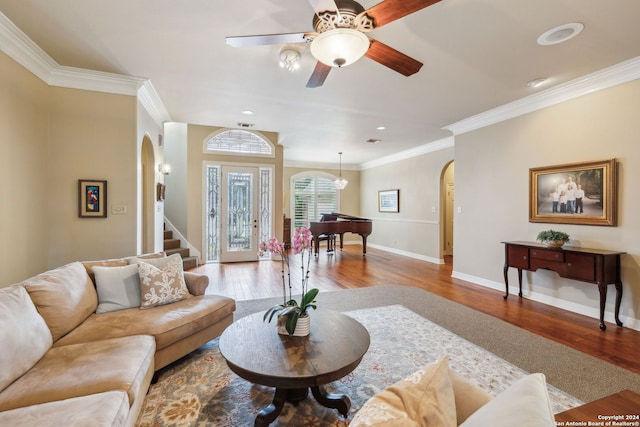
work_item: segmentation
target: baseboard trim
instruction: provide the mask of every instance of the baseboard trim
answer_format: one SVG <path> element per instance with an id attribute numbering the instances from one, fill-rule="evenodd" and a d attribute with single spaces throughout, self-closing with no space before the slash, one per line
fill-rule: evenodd
<path id="1" fill-rule="evenodd" d="M 531 300 L 572 312 L 599 320 L 599 307 L 593 307 L 575 303 L 536 292 L 523 290 L 523 296 Z M 500 291 L 504 294 L 505 288 L 504 282 L 497 282 L 459 272 L 453 271 L 452 277 L 492 289 Z M 620 319 L 627 328 L 640 331 L 640 321 L 631 317 L 620 314 Z M 612 310 L 605 310 L 604 321 L 615 324 L 614 314 Z M 519 290 L 518 286 L 509 286 L 509 296 L 517 298 Z M 608 301 L 613 300 L 608 297 Z"/>

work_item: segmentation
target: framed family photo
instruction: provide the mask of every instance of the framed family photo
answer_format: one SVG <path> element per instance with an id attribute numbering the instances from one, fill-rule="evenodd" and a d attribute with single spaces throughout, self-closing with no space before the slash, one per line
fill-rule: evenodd
<path id="1" fill-rule="evenodd" d="M 395 189 L 396 190 L 390 190 L 378 191 L 378 212 L 392 212 L 396 213 L 399 212 L 399 190 Z"/>
<path id="2" fill-rule="evenodd" d="M 530 199 L 529 210 L 529 222 L 614 226 L 617 225 L 617 180 L 616 159 L 531 168 L 529 174 Z"/>
<path id="3" fill-rule="evenodd" d="M 78 195 L 79 217 L 84 218 L 107 218 L 107 180 L 92 180 L 80 179 L 78 182 Z"/>

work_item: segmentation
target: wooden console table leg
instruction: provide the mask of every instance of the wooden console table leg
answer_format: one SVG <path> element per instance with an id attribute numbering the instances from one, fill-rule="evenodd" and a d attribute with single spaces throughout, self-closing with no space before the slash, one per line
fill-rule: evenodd
<path id="1" fill-rule="evenodd" d="M 623 290 L 622 286 L 622 282 L 619 280 L 615 283 L 616 292 L 615 311 L 615 320 L 617 325 L 621 327 L 623 326 L 623 324 L 619 319 L 619 313 L 620 305 L 622 297 Z"/>
<path id="2" fill-rule="evenodd" d="M 606 303 L 607 289 L 608 285 L 607 284 L 599 283 L 598 286 L 600 297 L 600 325 L 599 325 L 601 330 L 606 330 L 606 326 L 603 319 L 604 319 L 604 312 Z"/>
<path id="3" fill-rule="evenodd" d="M 506 289 L 505 294 L 503 298 L 506 299 L 508 298 L 509 294 L 508 274 L 508 269 L 509 267 L 506 263 L 503 268 L 503 272 L 505 284 Z"/>
<path id="4" fill-rule="evenodd" d="M 518 268 L 518 273 L 519 291 L 519 297 L 521 297 L 523 296 L 522 291 L 522 269 L 520 268 Z"/>
<path id="5" fill-rule="evenodd" d="M 337 394 L 327 393 L 321 385 L 317 387 L 311 387 L 313 395 L 317 401 L 325 407 L 337 409 L 341 415 L 346 418 L 351 404 L 350 399 L 345 395 L 341 394 Z"/>

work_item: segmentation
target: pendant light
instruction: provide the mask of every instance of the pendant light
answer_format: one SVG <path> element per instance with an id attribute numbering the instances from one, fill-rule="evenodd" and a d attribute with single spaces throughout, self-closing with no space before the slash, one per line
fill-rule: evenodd
<path id="1" fill-rule="evenodd" d="M 336 189 L 340 190 L 344 189 L 347 185 L 348 181 L 342 177 L 341 168 L 341 157 L 343 153 L 339 151 L 340 159 L 340 169 L 339 178 L 335 180 L 334 181 L 334 185 Z"/>

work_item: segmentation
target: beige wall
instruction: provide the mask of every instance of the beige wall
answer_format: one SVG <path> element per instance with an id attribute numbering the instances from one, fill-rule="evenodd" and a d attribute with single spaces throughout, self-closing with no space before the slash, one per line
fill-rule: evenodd
<path id="1" fill-rule="evenodd" d="M 399 253 L 403 253 L 432 262 L 441 263 L 442 253 L 440 244 L 441 200 L 440 188 L 441 178 L 445 168 L 454 158 L 454 148 L 446 148 L 431 153 L 363 170 L 361 174 L 361 216 L 373 219 L 373 231 L 368 240 L 368 244 Z M 378 212 L 378 191 L 399 189 L 399 213 Z"/>
<path id="2" fill-rule="evenodd" d="M 50 268 L 75 260 L 115 257 L 136 253 L 137 176 L 136 111 L 136 101 L 134 97 L 52 87 L 49 94 L 51 108 L 49 123 L 48 181 L 50 188 L 48 192 L 48 222 L 50 243 L 48 262 Z M 107 180 L 108 199 L 107 218 L 78 218 L 78 179 Z M 113 215 L 110 208 L 115 203 L 127 206 L 127 213 L 123 215 Z"/>
<path id="3" fill-rule="evenodd" d="M 503 290 L 502 268 L 504 260 L 504 248 L 500 241 L 511 240 L 534 241 L 539 231 L 550 228 L 559 229 L 568 233 L 578 246 L 626 251 L 627 255 L 622 256 L 622 279 L 625 286 L 620 317 L 630 326 L 640 329 L 640 289 L 637 285 L 640 281 L 640 216 L 637 184 L 640 180 L 640 158 L 637 139 L 640 134 L 640 79 L 632 82 L 590 94 L 570 101 L 456 137 L 455 162 L 456 204 L 463 212 L 455 214 L 454 275 Z M 619 160 L 619 214 L 617 227 L 532 223 L 528 222 L 529 168 L 585 161 L 615 158 Z M 524 273 L 524 291 L 528 297 L 598 317 L 599 297 L 597 286 L 560 278 L 553 272 Z M 615 292 L 610 285 L 605 319 L 611 321 Z M 516 272 L 512 271 L 510 277 L 511 284 L 517 284 Z"/>
<path id="4" fill-rule="evenodd" d="M 274 181 L 274 232 L 276 236 L 281 236 L 283 227 L 282 219 L 282 190 L 283 168 L 283 147 L 278 144 L 278 134 L 271 132 L 258 132 L 275 145 L 275 158 L 205 154 L 203 149 L 205 140 L 222 128 L 209 126 L 193 125 L 188 125 L 187 148 L 187 215 L 187 231 L 180 230 L 187 238 L 189 242 L 197 248 L 204 257 L 205 253 L 203 246 L 204 228 L 204 202 L 203 175 L 206 162 L 217 162 L 225 164 L 233 163 L 238 164 L 271 165 L 275 166 Z"/>
<path id="5" fill-rule="evenodd" d="M 22 280 L 46 269 L 49 245 L 48 226 L 48 195 L 50 188 L 48 180 L 47 143 L 47 123 L 48 111 L 47 98 L 48 86 L 0 51 L 0 125 L 0 217 L 0 239 L 4 242 L 0 246 L 0 287 Z"/>
<path id="6" fill-rule="evenodd" d="M 139 140 L 137 132 L 157 134 L 157 130 L 149 130 L 149 118 L 138 113 L 136 97 L 48 86 L 4 54 L 0 52 L 0 90 L 0 139 L 2 146 L 0 187 L 3 201 L 0 211 L 0 235 L 5 243 L 0 258 L 0 286 L 6 286 L 48 269 L 76 260 L 118 257 L 137 253 L 138 178 Z M 78 218 L 78 179 L 108 180 L 107 218 Z M 127 207 L 127 214 L 113 215 L 110 208 L 115 204 Z"/>
<path id="7" fill-rule="evenodd" d="M 173 122 L 164 124 L 164 154 L 167 161 L 171 166 L 172 170 L 171 174 L 165 177 L 164 181 L 167 186 L 167 199 L 164 204 L 164 213 L 167 218 L 175 228 L 183 233 L 187 233 L 187 190 L 188 186 L 187 181 L 188 162 L 187 155 L 187 145 L 188 125 L 184 123 L 179 123 Z"/>

